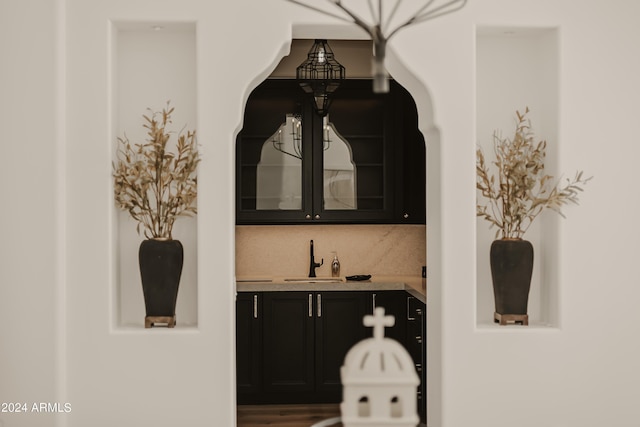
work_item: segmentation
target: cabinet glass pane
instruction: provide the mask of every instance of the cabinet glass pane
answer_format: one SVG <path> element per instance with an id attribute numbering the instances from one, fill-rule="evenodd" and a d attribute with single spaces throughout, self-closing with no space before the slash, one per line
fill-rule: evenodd
<path id="1" fill-rule="evenodd" d="M 256 210 L 300 210 L 302 206 L 302 119 L 294 114 L 287 114 L 285 122 L 279 127 L 273 135 L 263 143 L 260 158 L 256 168 Z"/>
<path id="2" fill-rule="evenodd" d="M 324 210 L 351 209 L 374 211 L 384 210 L 386 193 L 385 180 L 388 154 L 385 150 L 385 98 L 371 93 L 370 90 L 353 92 L 346 90 L 332 102 L 328 123 L 324 127 L 330 139 L 335 139 L 332 132 L 335 132 L 348 156 L 342 167 L 346 171 L 335 174 L 338 178 L 342 175 L 343 181 L 338 184 L 331 181 L 332 173 L 327 171 L 327 164 L 332 165 L 326 150 L 324 152 L 325 173 L 324 182 Z M 349 200 L 349 207 L 329 202 L 337 185 L 347 186 L 353 193 L 353 200 Z"/>
<path id="3" fill-rule="evenodd" d="M 351 148 L 348 142 L 342 137 L 333 124 L 329 121 L 329 117 L 325 116 L 323 122 L 322 138 L 323 150 L 323 201 L 325 210 L 334 210 L 357 209 L 356 168 L 352 158 Z"/>

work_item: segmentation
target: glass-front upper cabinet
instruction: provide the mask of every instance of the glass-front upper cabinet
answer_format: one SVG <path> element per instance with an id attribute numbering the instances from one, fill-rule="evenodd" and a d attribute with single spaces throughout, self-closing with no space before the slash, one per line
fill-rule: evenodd
<path id="1" fill-rule="evenodd" d="M 266 80 L 251 93 L 245 109 L 243 127 L 236 140 L 237 170 L 237 194 L 236 215 L 238 224 L 353 223 L 424 223 L 424 141 L 417 129 L 417 117 L 414 104 L 408 115 L 404 103 L 408 94 L 394 84 L 389 94 L 372 94 L 371 80 L 347 80 L 336 92 L 327 116 L 321 117 L 313 111 L 312 103 L 294 80 Z M 410 214 L 403 208 L 403 200 L 407 198 L 407 184 L 421 201 Z M 422 167 L 411 166 L 407 171 L 402 162 L 405 156 L 417 155 L 423 158 Z M 414 129 L 411 133 L 404 130 L 407 123 Z M 416 152 L 406 153 L 408 145 Z M 406 180 L 408 171 L 414 178 Z"/>

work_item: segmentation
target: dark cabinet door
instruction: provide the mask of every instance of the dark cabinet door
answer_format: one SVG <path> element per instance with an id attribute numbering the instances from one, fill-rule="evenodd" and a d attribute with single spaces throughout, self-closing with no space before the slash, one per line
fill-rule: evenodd
<path id="1" fill-rule="evenodd" d="M 236 139 L 236 220 L 238 224 L 269 224 L 302 222 L 307 216 L 311 218 L 312 207 L 311 186 L 311 154 L 310 143 L 313 126 L 308 117 L 312 117 L 312 106 L 304 99 L 304 93 L 294 80 L 267 80 L 251 93 L 245 107 L 243 127 Z M 282 201 L 275 195 L 282 192 Z"/>
<path id="2" fill-rule="evenodd" d="M 314 390 L 314 321 L 313 312 L 314 294 L 306 292 L 264 292 L 263 331 L 264 335 L 263 352 L 264 389 L 265 393 L 280 393 L 284 392 L 293 393 L 310 392 Z"/>
<path id="3" fill-rule="evenodd" d="M 418 127 L 418 117 L 416 105 L 408 92 L 398 85 L 396 89 L 396 98 L 395 121 L 401 124 L 396 136 L 402 143 L 396 145 L 396 175 L 394 192 L 396 196 L 394 218 L 403 223 L 420 224 L 425 224 L 426 218 L 426 152 L 425 139 Z"/>
<path id="4" fill-rule="evenodd" d="M 420 384 L 418 388 L 418 400 L 417 402 L 420 419 L 426 423 L 426 305 L 416 298 L 407 294 L 407 349 L 414 360 L 417 372 L 420 378 Z"/>
<path id="5" fill-rule="evenodd" d="M 261 390 L 262 343 L 261 304 L 261 297 L 259 293 L 238 293 L 236 301 L 236 370 L 238 402 L 243 403 L 244 395 L 259 393 Z"/>
<path id="6" fill-rule="evenodd" d="M 393 327 L 385 329 L 385 336 L 396 340 L 402 344 L 412 357 L 416 371 L 420 379 L 420 384 L 417 390 L 417 406 L 421 422 L 426 423 L 426 354 L 425 325 L 426 305 L 405 291 L 382 291 L 373 293 L 373 299 L 375 307 L 385 307 L 385 314 L 395 315 L 395 323 Z"/>
<path id="7" fill-rule="evenodd" d="M 372 293 L 372 305 L 375 307 L 384 307 L 386 315 L 393 315 L 395 319 L 394 326 L 385 328 L 385 337 L 391 338 L 397 341 L 406 348 L 406 303 L 407 303 L 405 291 L 381 291 Z"/>
<path id="8" fill-rule="evenodd" d="M 398 130 L 394 112 L 395 97 L 394 93 L 378 94 L 372 92 L 370 80 L 348 80 L 334 93 L 327 122 L 335 132 L 332 141 L 314 145 L 313 167 L 319 174 L 314 175 L 314 212 L 323 222 L 387 222 L 392 219 L 394 204 L 394 192 L 395 144 L 402 142 L 395 137 Z M 330 151 L 341 141 L 347 145 L 353 169 L 350 180 L 354 188 L 354 199 L 343 206 L 338 203 L 332 203 L 334 190 L 339 193 L 345 180 L 345 171 L 337 171 Z M 337 180 L 332 182 L 334 175 Z"/>
<path id="9" fill-rule="evenodd" d="M 341 292 L 323 292 L 315 294 L 316 302 L 315 326 L 316 330 L 316 390 L 320 399 L 326 402 L 340 402 L 342 397 L 342 389 L 340 375 L 340 369 L 344 362 L 345 356 L 351 347 L 371 334 L 370 328 L 364 328 L 362 318 L 370 311 L 369 292 Z"/>

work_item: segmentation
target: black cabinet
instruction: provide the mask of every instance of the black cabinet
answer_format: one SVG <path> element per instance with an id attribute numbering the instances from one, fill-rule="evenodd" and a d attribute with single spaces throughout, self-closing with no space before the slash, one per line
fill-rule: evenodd
<path id="1" fill-rule="evenodd" d="M 404 291 L 381 291 L 372 293 L 372 305 L 375 307 L 384 307 L 386 315 L 393 315 L 395 319 L 394 326 L 385 328 L 385 337 L 391 338 L 405 345 L 407 331 L 406 330 L 406 315 L 407 293 Z"/>
<path id="2" fill-rule="evenodd" d="M 371 335 L 371 329 L 364 326 L 362 320 L 365 315 L 370 313 L 370 301 L 368 292 L 324 292 L 316 294 L 316 318 L 315 326 L 316 362 L 315 366 L 316 390 L 319 396 L 324 400 L 340 402 L 342 397 L 342 389 L 340 377 L 340 369 L 347 353 L 356 343 Z"/>
<path id="3" fill-rule="evenodd" d="M 407 312 L 406 326 L 407 330 L 405 347 L 411 355 L 416 366 L 416 370 L 420 378 L 420 384 L 418 388 L 418 409 L 421 421 L 426 423 L 426 305 L 415 297 L 407 295 Z"/>
<path id="4" fill-rule="evenodd" d="M 355 344 L 366 337 L 368 332 L 362 324 L 362 319 L 370 305 L 368 293 L 364 292 L 264 292 L 261 296 L 263 301 L 262 330 L 264 339 L 261 348 L 256 349 L 256 354 L 261 354 L 262 392 L 257 394 L 251 389 L 238 387 L 238 403 L 336 403 L 341 401 L 342 393 L 340 378 L 340 368 L 349 349 Z M 237 352 L 249 350 L 238 348 Z M 238 361 L 245 358 L 238 356 Z"/>
<path id="5" fill-rule="evenodd" d="M 237 388 L 239 404 L 336 403 L 342 401 L 342 387 L 340 377 L 340 370 L 349 349 L 358 342 L 373 335 L 371 328 L 365 328 L 362 322 L 364 315 L 372 313 L 375 307 L 384 307 L 386 314 L 395 315 L 395 326 L 386 329 L 385 335 L 400 342 L 413 357 L 421 382 L 418 392 L 418 407 L 423 421 L 426 407 L 423 386 L 425 382 L 424 321 L 425 305 L 404 291 L 342 291 L 312 292 L 301 291 L 297 292 L 273 292 L 239 293 L 237 300 Z"/>
<path id="6" fill-rule="evenodd" d="M 421 421 L 426 424 L 426 390 L 425 386 L 426 382 L 426 342 L 424 338 L 425 334 L 426 305 L 406 291 L 385 291 L 373 293 L 374 306 L 385 307 L 385 314 L 392 314 L 395 318 L 394 326 L 385 330 L 385 336 L 394 339 L 402 344 L 411 356 L 417 373 L 420 379 L 420 384 L 417 391 L 417 406 Z"/>
<path id="7" fill-rule="evenodd" d="M 243 127 L 236 140 L 236 208 L 238 224 L 361 223 L 425 223 L 425 152 L 424 139 L 418 130 L 416 106 L 408 92 L 393 81 L 389 94 L 373 94 L 370 80 L 348 80 L 335 92 L 328 116 L 323 118 L 314 112 L 311 99 L 306 96 L 295 80 L 280 79 L 265 81 L 252 92 L 246 104 Z"/>
<path id="8" fill-rule="evenodd" d="M 304 292 L 269 292 L 264 294 L 264 312 L 263 323 L 264 339 L 263 350 L 264 392 L 269 393 L 277 393 L 288 392 L 297 393 L 312 392 L 314 388 L 314 327 L 312 307 L 313 299 L 313 294 Z"/>
<path id="9" fill-rule="evenodd" d="M 261 318 L 262 306 L 262 298 L 261 293 L 238 293 L 236 301 L 236 374 L 238 395 L 256 394 L 262 391 L 262 322 Z"/>
<path id="10" fill-rule="evenodd" d="M 237 362 L 237 382 L 238 404 L 286 403 L 336 403 L 341 401 L 342 393 L 340 378 L 340 368 L 349 349 L 372 332 L 362 325 L 362 318 L 371 311 L 371 295 L 367 292 L 277 292 L 239 293 L 237 300 L 236 358 Z"/>

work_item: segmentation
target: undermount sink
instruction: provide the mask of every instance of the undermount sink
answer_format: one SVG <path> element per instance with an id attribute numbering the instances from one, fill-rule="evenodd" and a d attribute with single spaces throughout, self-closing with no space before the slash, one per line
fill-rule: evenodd
<path id="1" fill-rule="evenodd" d="M 341 278 L 334 278 L 285 278 L 284 280 L 285 282 L 308 283 L 338 283 L 342 282 Z"/>

